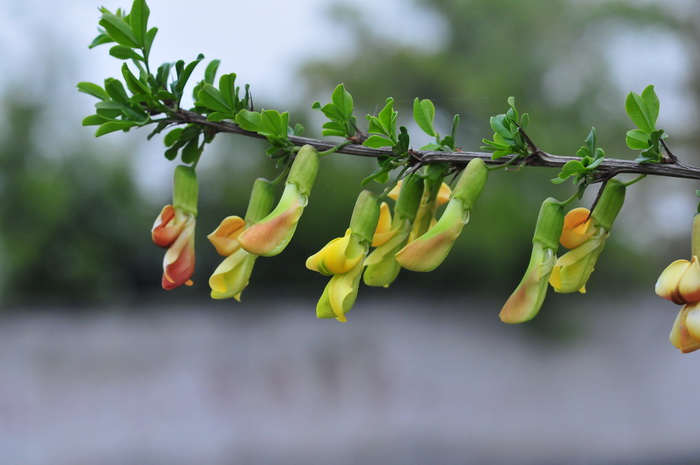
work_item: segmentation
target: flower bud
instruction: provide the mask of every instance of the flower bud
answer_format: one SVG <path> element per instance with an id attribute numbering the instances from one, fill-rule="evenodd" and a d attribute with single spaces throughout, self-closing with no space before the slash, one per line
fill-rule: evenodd
<path id="1" fill-rule="evenodd" d="M 547 291 L 549 278 L 556 260 L 556 252 L 564 221 L 563 207 L 556 199 L 548 198 L 543 202 L 538 217 L 533 240 L 533 249 L 528 267 L 522 280 L 502 309 L 499 316 L 504 323 L 521 323 L 529 320 L 536 316 L 542 305 Z"/>

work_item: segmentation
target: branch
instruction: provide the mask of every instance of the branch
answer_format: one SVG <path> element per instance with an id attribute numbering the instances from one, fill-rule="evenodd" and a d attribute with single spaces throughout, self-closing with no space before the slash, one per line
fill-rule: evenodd
<path id="1" fill-rule="evenodd" d="M 700 180 L 700 168 L 687 165 L 677 160 L 669 160 L 669 163 L 640 163 L 630 160 L 606 158 L 597 168 L 600 180 L 609 179 L 616 175 L 626 173 Z M 498 165 L 506 163 L 515 156 L 511 155 L 493 161 L 491 153 L 485 152 L 461 151 L 452 152 L 434 151 L 410 151 L 419 164 L 448 163 L 454 165 L 466 165 L 471 159 L 480 158 L 487 164 Z M 210 128 L 218 132 L 237 134 L 260 139 L 266 139 L 257 133 L 244 130 L 234 123 L 228 122 L 215 122 L 209 121 L 203 116 L 197 113 L 185 110 L 179 110 L 164 122 L 175 124 L 195 124 Z M 560 168 L 569 161 L 581 159 L 577 157 L 555 155 L 538 150 L 524 161 L 525 166 Z M 393 155 L 391 149 L 377 149 L 355 144 L 351 144 L 337 150 L 337 152 L 355 156 L 369 157 L 374 158 Z M 300 146 L 309 144 L 321 152 L 336 147 L 335 143 L 304 137 L 290 135 L 289 140 L 294 144 Z"/>

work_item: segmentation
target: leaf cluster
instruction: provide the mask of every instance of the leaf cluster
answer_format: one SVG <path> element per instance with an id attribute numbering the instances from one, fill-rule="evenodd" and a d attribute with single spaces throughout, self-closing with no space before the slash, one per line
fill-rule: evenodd
<path id="1" fill-rule="evenodd" d="M 585 145 L 578 150 L 576 155 L 581 160 L 572 160 L 566 163 L 562 168 L 557 178 L 552 179 L 553 184 L 560 184 L 573 177 L 573 183 L 578 186 L 578 197 L 581 198 L 587 186 L 595 180 L 596 168 L 604 161 L 605 155 L 603 148 L 597 148 L 595 128 L 592 128 L 585 140 Z"/>
<path id="2" fill-rule="evenodd" d="M 648 85 L 640 95 L 632 92 L 626 98 L 625 111 L 637 128 L 626 132 L 626 145 L 633 150 L 642 150 L 636 161 L 640 163 L 660 163 L 664 157 L 662 140 L 668 137 L 662 129 L 656 129 L 656 122 L 659 114 L 660 104 L 653 85 Z"/>
<path id="3" fill-rule="evenodd" d="M 295 145 L 289 139 L 290 135 L 300 136 L 303 132 L 303 127 L 298 124 L 293 128 L 289 126 L 289 113 L 285 112 L 281 113 L 276 110 L 263 110 L 259 112 L 242 109 L 236 115 L 235 121 L 242 129 L 256 133 L 266 138 L 271 145 L 267 150 L 267 155 L 275 159 L 279 158 L 288 159 L 295 151 Z"/>
<path id="4" fill-rule="evenodd" d="M 331 98 L 331 102 L 323 106 L 317 101 L 312 105 L 312 109 L 320 111 L 330 120 L 322 125 L 322 136 L 336 136 L 351 139 L 357 136 L 357 128 L 356 119 L 353 115 L 353 111 L 354 103 L 351 94 L 345 89 L 344 84 L 339 84 L 332 93 Z"/>
<path id="5" fill-rule="evenodd" d="M 526 112 L 520 117 L 515 106 L 515 100 L 513 96 L 508 98 L 509 109 L 506 113 L 497 115 L 490 118 L 490 125 L 494 133 L 493 140 L 483 139 L 482 141 L 485 145 L 480 148 L 493 151 L 492 159 L 497 159 L 514 153 L 520 157 L 525 157 L 529 155 L 529 148 L 522 132 L 525 131 L 529 123 L 529 116 Z"/>

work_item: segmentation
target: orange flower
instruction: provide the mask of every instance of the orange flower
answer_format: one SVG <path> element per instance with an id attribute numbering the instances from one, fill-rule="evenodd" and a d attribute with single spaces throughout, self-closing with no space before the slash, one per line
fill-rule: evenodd
<path id="1" fill-rule="evenodd" d="M 194 272 L 195 261 L 194 244 L 195 215 L 175 208 L 171 205 L 166 205 L 156 220 L 152 229 L 152 237 L 155 244 L 168 249 L 165 255 L 163 263 L 164 271 L 162 281 L 163 289 L 170 290 L 184 284 L 190 286 L 192 285 L 191 277 Z"/>

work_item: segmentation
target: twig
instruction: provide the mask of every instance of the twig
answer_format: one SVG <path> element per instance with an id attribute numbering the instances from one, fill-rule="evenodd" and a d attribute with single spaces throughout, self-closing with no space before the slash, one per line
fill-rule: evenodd
<path id="1" fill-rule="evenodd" d="M 671 163 L 640 163 L 630 160 L 605 158 L 603 162 L 596 168 L 601 179 L 609 179 L 614 175 L 626 173 L 700 180 L 700 168 L 687 165 L 678 161 Z M 458 151 L 454 152 L 432 151 L 423 151 L 413 150 L 412 157 L 420 164 L 445 163 L 456 165 L 465 165 L 474 158 L 480 158 L 487 164 L 500 165 L 515 157 L 515 155 L 508 156 L 493 160 L 489 152 Z M 168 119 L 163 121 L 175 124 L 196 124 L 211 128 L 219 132 L 237 134 L 260 139 L 265 137 L 253 132 L 244 130 L 234 123 L 224 121 L 220 122 L 209 121 L 202 115 L 187 110 L 179 110 Z M 581 160 L 577 157 L 553 155 L 537 149 L 537 157 L 530 157 L 523 163 L 527 166 L 559 168 L 568 162 L 574 160 Z M 355 144 L 351 144 L 337 150 L 338 153 L 356 156 L 376 158 L 382 156 L 393 156 L 391 148 L 383 148 L 377 149 Z M 327 151 L 338 144 L 311 138 L 289 135 L 289 141 L 298 146 L 309 144 L 320 151 Z"/>

